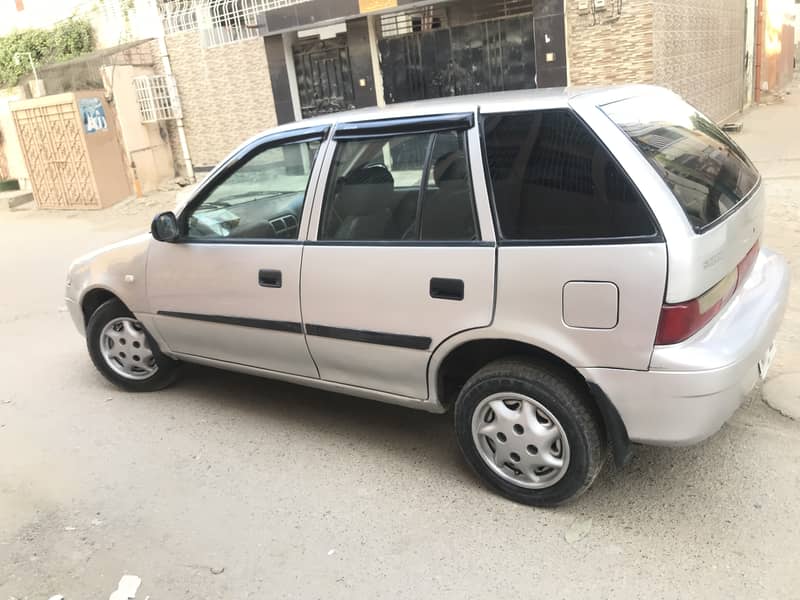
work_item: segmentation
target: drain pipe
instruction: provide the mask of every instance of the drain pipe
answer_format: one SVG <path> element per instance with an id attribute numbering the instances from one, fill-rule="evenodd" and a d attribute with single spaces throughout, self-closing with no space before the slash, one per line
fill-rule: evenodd
<path id="1" fill-rule="evenodd" d="M 176 119 L 176 125 L 177 129 L 187 176 L 191 182 L 195 182 L 195 174 L 190 154 L 182 118 Z M 161 17 L 157 16 L 157 23 L 159 53 L 165 75 L 171 78 L 173 77 L 173 73 L 167 47 L 165 33 Z"/>

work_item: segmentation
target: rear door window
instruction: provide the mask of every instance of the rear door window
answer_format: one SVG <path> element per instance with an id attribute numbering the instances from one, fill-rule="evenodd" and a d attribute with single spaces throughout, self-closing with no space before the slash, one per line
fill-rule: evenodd
<path id="1" fill-rule="evenodd" d="M 338 141 L 329 180 L 318 239 L 351 241 L 469 241 L 478 239 L 464 133 L 457 131 L 436 132 Z"/>
<path id="2" fill-rule="evenodd" d="M 700 232 L 731 211 L 744 200 L 756 186 L 759 180 L 758 172 L 742 150 L 710 120 L 688 104 L 675 96 L 658 96 L 635 97 L 605 105 L 601 109 L 634 143 L 668 186 L 678 201 L 695 231 Z"/>
<path id="3" fill-rule="evenodd" d="M 571 110 L 555 109 L 517 113 L 489 114 L 483 118 L 482 127 L 495 208 L 501 235 L 506 240 L 532 241 L 595 240 L 647 240 L 658 234 L 648 209 L 636 188 L 600 141 Z"/>

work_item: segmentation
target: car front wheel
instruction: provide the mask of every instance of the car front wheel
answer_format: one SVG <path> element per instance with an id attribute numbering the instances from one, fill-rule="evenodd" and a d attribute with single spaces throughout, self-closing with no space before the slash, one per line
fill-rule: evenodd
<path id="1" fill-rule="evenodd" d="M 121 388 L 131 391 L 153 391 L 164 389 L 176 379 L 178 362 L 162 354 L 155 342 L 142 325 L 119 300 L 113 299 L 104 303 L 91 315 L 87 327 L 86 336 L 89 353 L 96 368 L 110 381 Z"/>
<path id="2" fill-rule="evenodd" d="M 590 486 L 602 467 L 608 453 L 600 416 L 582 386 L 567 373 L 549 365 L 539 364 L 524 358 L 495 360 L 477 372 L 463 387 L 455 404 L 455 423 L 457 439 L 465 458 L 483 480 L 506 497 L 521 503 L 537 506 L 555 506 L 578 496 Z"/>

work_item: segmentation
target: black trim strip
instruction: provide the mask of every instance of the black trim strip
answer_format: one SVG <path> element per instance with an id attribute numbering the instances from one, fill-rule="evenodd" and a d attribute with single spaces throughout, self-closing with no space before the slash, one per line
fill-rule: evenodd
<path id="1" fill-rule="evenodd" d="M 423 133 L 432 133 L 441 131 L 464 130 L 472 128 L 474 124 L 474 113 L 460 113 L 374 120 L 369 121 L 341 123 L 336 126 L 333 135 L 333 140 L 354 140 L 372 137 L 384 137 Z"/>
<path id="2" fill-rule="evenodd" d="M 416 228 L 415 229 L 415 236 L 416 240 L 422 240 L 422 226 L 423 204 L 428 185 L 428 180 L 430 176 L 432 158 L 436 142 L 439 135 L 438 132 L 431 135 L 426 151 L 421 182 L 417 199 L 417 203 L 415 217 Z"/>
<path id="3" fill-rule="evenodd" d="M 489 241 L 473 240 L 455 241 L 411 240 L 380 240 L 370 241 L 348 240 L 307 240 L 303 244 L 307 246 L 334 246 L 375 247 L 495 247 L 495 242 Z"/>
<path id="4" fill-rule="evenodd" d="M 162 316 L 207 322 L 270 330 L 301 334 L 303 332 L 301 323 L 297 322 L 269 320 L 226 316 L 189 313 L 170 311 L 158 311 L 157 314 Z"/>
<path id="5" fill-rule="evenodd" d="M 531 240 L 504 239 L 498 240 L 497 245 L 501 247 L 509 247 L 532 246 L 540 247 L 545 246 L 582 246 L 605 245 L 625 245 L 648 244 L 662 244 L 663 240 L 657 233 L 650 236 L 622 237 L 582 238 L 539 239 Z"/>
<path id="6" fill-rule="evenodd" d="M 183 237 L 178 242 L 182 244 L 201 244 L 206 245 L 210 244 L 223 245 L 271 245 L 294 246 L 302 246 L 304 242 L 296 239 L 270 238 L 199 238 Z"/>
<path id="7" fill-rule="evenodd" d="M 308 324 L 305 328 L 308 335 L 374 344 L 421 350 L 428 350 L 432 342 L 431 338 L 427 337 L 359 330 Z M 249 318 L 179 312 L 175 311 L 158 311 L 157 315 L 168 317 L 231 325 L 301 334 L 303 330 L 301 323 L 296 322 L 268 320 Z"/>
<path id="8" fill-rule="evenodd" d="M 432 342 L 430 337 L 415 336 L 411 335 L 377 332 L 342 328 L 310 324 L 305 325 L 307 335 L 373 344 L 406 348 L 420 350 L 428 350 Z"/>
<path id="9" fill-rule="evenodd" d="M 322 141 L 327 137 L 332 125 L 328 124 L 320 125 L 269 133 L 256 140 L 254 144 L 259 147 L 273 145 L 277 143 L 284 144 L 299 141 L 310 140 L 316 138 Z"/>

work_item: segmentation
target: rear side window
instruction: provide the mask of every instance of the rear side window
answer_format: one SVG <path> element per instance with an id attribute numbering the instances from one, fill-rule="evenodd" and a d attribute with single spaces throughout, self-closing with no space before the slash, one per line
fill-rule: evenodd
<path id="1" fill-rule="evenodd" d="M 669 187 L 681 206 L 694 229 L 699 232 L 733 209 L 748 196 L 758 183 L 759 177 L 756 169 L 740 148 L 711 121 L 679 98 L 667 95 L 652 97 L 636 97 L 602 106 L 603 111 L 627 134 Z"/>
<path id="2" fill-rule="evenodd" d="M 541 240 L 649 238 L 658 234 L 652 218 L 640 195 L 607 150 L 578 118 L 570 110 L 556 109 L 521 113 L 488 115 L 483 118 L 483 132 L 496 212 L 502 237 L 508 240 Z"/>

